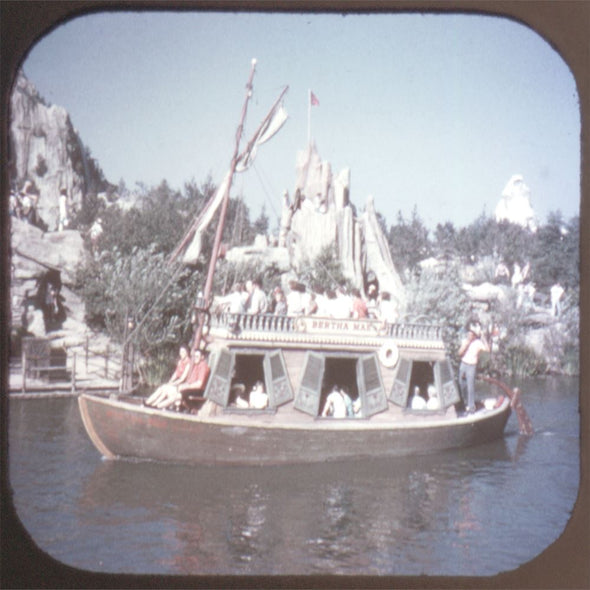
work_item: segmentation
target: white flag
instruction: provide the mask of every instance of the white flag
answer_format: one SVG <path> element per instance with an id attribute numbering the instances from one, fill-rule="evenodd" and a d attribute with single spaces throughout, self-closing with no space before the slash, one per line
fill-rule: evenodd
<path id="1" fill-rule="evenodd" d="M 272 138 L 282 127 L 288 118 L 288 115 L 282 104 L 275 111 L 272 116 L 267 119 L 261 127 L 257 134 L 250 143 L 248 148 L 240 155 L 236 169 L 237 172 L 242 172 L 248 169 L 253 162 L 256 156 L 258 146 L 263 144 Z"/>
<path id="2" fill-rule="evenodd" d="M 192 240 L 185 251 L 183 258 L 184 264 L 192 264 L 196 263 L 201 251 L 202 245 L 202 235 L 221 204 L 229 182 L 229 171 L 225 176 L 214 197 L 210 202 L 206 210 L 201 213 L 200 220 Z"/>

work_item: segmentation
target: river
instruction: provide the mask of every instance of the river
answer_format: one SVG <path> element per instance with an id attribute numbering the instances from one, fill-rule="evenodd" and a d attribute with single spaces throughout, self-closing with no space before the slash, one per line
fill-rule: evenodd
<path id="1" fill-rule="evenodd" d="M 534 437 L 519 437 L 516 416 L 510 416 L 504 439 L 470 449 L 404 459 L 357 461 L 309 466 L 222 468 L 104 460 L 88 439 L 80 418 L 75 398 L 9 400 L 9 477 L 18 516 L 38 546 L 58 561 L 84 570 L 120 573 L 262 575 L 272 574 L 441 575 L 491 575 L 512 570 L 534 558 L 559 537 L 567 524 L 578 493 L 580 457 L 578 380 L 570 378 L 527 379 L 518 383 L 524 393 L 522 398 L 535 428 Z"/>

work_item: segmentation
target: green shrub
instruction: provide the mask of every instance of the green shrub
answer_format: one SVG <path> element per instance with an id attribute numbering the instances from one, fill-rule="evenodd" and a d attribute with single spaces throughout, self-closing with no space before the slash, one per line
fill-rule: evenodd
<path id="1" fill-rule="evenodd" d="M 536 376 L 546 373 L 547 367 L 545 360 L 538 355 L 535 351 L 525 346 L 513 345 L 506 348 L 502 353 L 502 364 L 505 369 L 505 373 L 514 377 Z"/>
<path id="2" fill-rule="evenodd" d="M 408 302 L 406 316 L 406 321 L 424 321 L 435 324 L 440 324 L 443 328 L 443 338 L 448 351 L 456 358 L 456 352 L 459 346 L 460 334 L 471 314 L 471 306 L 467 296 L 462 286 L 457 266 L 448 263 L 443 271 L 424 270 L 419 274 L 414 274 L 406 286 Z"/>

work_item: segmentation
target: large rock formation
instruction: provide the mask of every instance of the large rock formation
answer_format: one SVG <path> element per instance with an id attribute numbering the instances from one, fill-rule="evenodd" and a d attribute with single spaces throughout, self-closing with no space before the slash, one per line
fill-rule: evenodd
<path id="1" fill-rule="evenodd" d="M 75 279 L 76 269 L 87 254 L 84 248 L 83 239 L 78 231 L 70 230 L 59 232 L 44 232 L 40 229 L 16 218 L 11 218 L 11 284 L 12 330 L 38 337 L 49 337 L 61 346 L 71 340 L 82 340 L 86 332 L 84 320 L 85 311 L 83 303 L 71 288 Z"/>
<path id="2" fill-rule="evenodd" d="M 535 214 L 530 202 L 530 189 L 525 183 L 522 175 L 516 174 L 511 177 L 502 192 L 501 198 L 495 210 L 495 217 L 497 222 L 506 221 L 517 224 L 536 232 L 536 227 Z"/>
<path id="3" fill-rule="evenodd" d="M 105 190 L 108 185 L 95 161 L 89 155 L 73 126 L 67 111 L 63 107 L 46 104 L 34 86 L 20 71 L 11 94 L 10 109 L 10 141 L 12 157 L 10 164 L 12 189 L 20 192 L 27 181 L 33 187 L 31 192 L 38 194 L 36 208 L 41 224 L 51 231 L 57 229 L 59 217 L 59 199 L 61 188 L 67 191 L 69 215 L 80 209 L 84 198 L 89 191 L 99 192 Z"/>
<path id="4" fill-rule="evenodd" d="M 12 308 L 11 328 L 15 334 L 49 338 L 56 347 L 84 339 L 87 332 L 83 302 L 72 290 L 76 269 L 86 255 L 81 233 L 73 229 L 58 231 L 60 191 L 65 188 L 69 218 L 81 207 L 89 190 L 99 191 L 109 187 L 95 161 L 88 158 L 88 153 L 73 126 L 66 110 L 59 106 L 47 104 L 23 74 L 19 71 L 12 91 L 10 105 L 10 172 L 11 188 L 14 193 L 25 192 L 34 201 L 37 215 L 34 225 L 11 215 L 10 220 L 11 244 L 11 273 L 10 292 Z"/>
<path id="5" fill-rule="evenodd" d="M 269 265 L 273 263 L 284 272 L 292 271 L 297 275 L 318 256 L 326 246 L 334 245 L 345 276 L 362 291 L 365 287 L 371 272 L 377 277 L 381 291 L 389 291 L 400 309 L 405 308 L 405 296 L 403 286 L 392 260 L 388 245 L 378 220 L 372 197 L 369 197 L 364 212 L 359 216 L 350 200 L 350 169 L 344 169 L 337 175 L 333 175 L 330 163 L 321 159 L 314 144 L 310 144 L 307 149 L 298 153 L 296 167 L 296 183 L 293 195 L 284 192 L 278 245 L 234 249 L 227 254 L 228 259 L 237 262 L 245 262 L 254 258 L 259 258 Z"/>

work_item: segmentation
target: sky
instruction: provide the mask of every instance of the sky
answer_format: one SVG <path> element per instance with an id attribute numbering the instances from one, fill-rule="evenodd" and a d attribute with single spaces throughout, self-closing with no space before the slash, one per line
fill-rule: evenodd
<path id="1" fill-rule="evenodd" d="M 79 17 L 59 25 L 32 47 L 21 67 L 46 101 L 66 108 L 74 126 L 111 183 L 157 185 L 163 180 L 180 191 L 187 181 L 219 183 L 229 167 L 252 58 L 258 61 L 243 139 L 250 137 L 286 84 L 290 87 L 283 103 L 290 118 L 277 136 L 259 150 L 254 168 L 235 178 L 232 195 L 242 194 L 255 219 L 263 206 L 272 221 L 280 212 L 282 191 L 294 189 L 296 153 L 308 144 L 309 89 L 320 102 L 311 108 L 311 134 L 321 157 L 330 162 L 334 173 L 351 168 L 350 200 L 362 211 L 370 194 L 375 200 L 375 207 L 392 225 L 400 212 L 409 220 L 414 208 L 429 227 L 449 221 L 462 228 L 483 213 L 492 215 L 510 176 L 520 173 L 531 192 L 531 203 L 541 224 L 550 212 L 560 210 L 567 220 L 580 212 L 580 111 L 575 79 L 560 55 L 531 28 L 500 16 L 416 14 L 375 15 L 135 12 L 123 13 L 106 12 Z"/>

